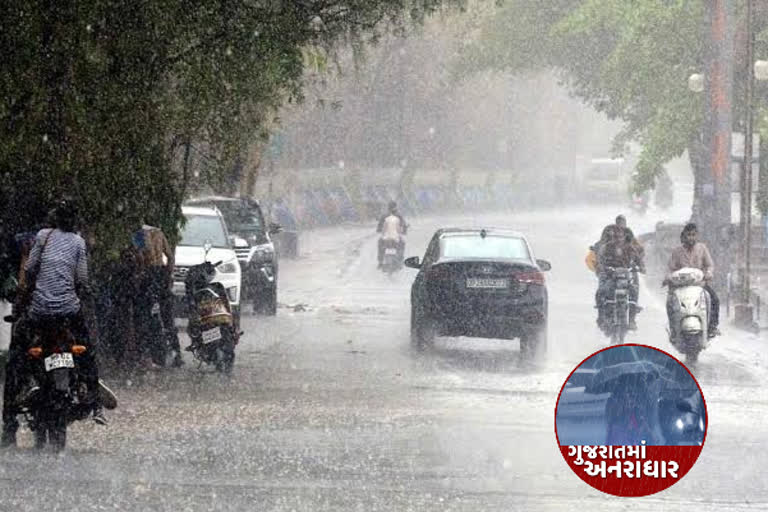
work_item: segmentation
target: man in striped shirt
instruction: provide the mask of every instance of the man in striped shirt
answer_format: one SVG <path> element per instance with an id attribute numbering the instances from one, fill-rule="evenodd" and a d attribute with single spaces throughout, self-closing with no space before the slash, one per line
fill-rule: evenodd
<path id="1" fill-rule="evenodd" d="M 84 379 L 93 400 L 93 416 L 96 423 L 107 424 L 98 397 L 98 368 L 90 343 L 90 337 L 82 312 L 79 293 L 87 292 L 88 282 L 88 268 L 85 241 L 75 232 L 76 210 L 68 203 L 62 202 L 56 211 L 55 219 L 56 228 L 40 229 L 23 269 L 27 277 L 36 273 L 35 287 L 25 319 L 32 328 L 48 324 L 60 325 L 65 324 L 79 344 L 88 346 L 88 350 L 80 357 L 81 363 L 80 372 Z M 1 445 L 15 445 L 18 423 L 8 398 L 17 396 L 23 379 L 18 378 L 23 372 L 25 347 L 16 346 L 9 349 L 9 365 L 15 368 L 13 380 L 7 374 L 5 386 L 11 386 L 11 391 L 5 394 L 3 406 L 3 432 Z M 23 345 L 29 338 L 15 340 L 17 345 Z"/>

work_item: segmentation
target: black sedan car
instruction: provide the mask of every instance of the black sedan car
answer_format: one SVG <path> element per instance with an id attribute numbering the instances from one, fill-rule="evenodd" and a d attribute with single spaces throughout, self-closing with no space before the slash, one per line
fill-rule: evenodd
<path id="1" fill-rule="evenodd" d="M 407 258 L 404 263 L 408 267 L 419 269 L 411 290 L 411 341 L 418 349 L 432 344 L 436 336 L 463 336 L 505 339 L 520 339 L 521 352 L 525 355 L 537 355 L 546 351 L 548 302 L 547 290 L 543 273 L 552 267 L 547 261 L 535 259 L 529 243 L 522 234 L 502 229 L 467 229 L 452 228 L 439 230 L 433 235 L 422 262 L 418 257 Z"/>

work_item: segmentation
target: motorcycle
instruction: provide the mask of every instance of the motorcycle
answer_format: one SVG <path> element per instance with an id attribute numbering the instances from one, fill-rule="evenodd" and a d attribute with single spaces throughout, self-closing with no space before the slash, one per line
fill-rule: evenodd
<path id="1" fill-rule="evenodd" d="M 189 313 L 188 333 L 192 342 L 188 350 L 202 363 L 214 365 L 219 372 L 231 374 L 235 358 L 235 348 L 242 333 L 237 329 L 226 292 L 222 284 L 212 281 L 216 273 L 216 268 L 223 262 L 212 263 L 206 262 L 190 267 L 185 278 L 185 292 Z"/>
<path id="2" fill-rule="evenodd" d="M 655 203 L 657 207 L 663 210 L 668 210 L 673 205 L 674 199 L 674 188 L 673 183 L 669 176 L 665 172 L 659 179 L 656 185 L 655 192 Z"/>
<path id="3" fill-rule="evenodd" d="M 643 215 L 647 212 L 649 200 L 648 192 L 637 195 L 638 194 L 633 194 L 630 201 L 630 208 L 635 212 L 641 215 Z"/>
<path id="4" fill-rule="evenodd" d="M 97 400 L 108 409 L 117 408 L 117 399 L 112 391 L 99 380 L 99 389 L 94 393 L 89 390 L 84 376 L 80 373 L 83 358 L 88 350 L 86 346 L 77 343 L 66 325 L 56 324 L 42 325 L 33 331 L 32 341 L 26 352 L 27 359 L 24 375 L 27 380 L 16 400 L 18 411 L 26 416 L 27 422 L 34 434 L 36 447 L 41 450 L 47 443 L 57 451 L 64 450 L 66 443 L 68 426 L 73 422 L 87 419 L 93 412 Z"/>
<path id="5" fill-rule="evenodd" d="M 668 330 L 670 343 L 680 352 L 685 355 L 687 363 L 696 363 L 699 353 L 709 346 L 708 324 L 711 305 L 709 295 L 704 288 L 704 274 L 700 269 L 692 268 L 682 268 L 669 276 L 664 283 L 668 288 L 667 308 L 669 325 Z"/>
<path id="6" fill-rule="evenodd" d="M 382 271 L 385 273 L 390 275 L 401 269 L 403 265 L 402 248 L 397 240 L 384 240 L 382 241 L 384 252 L 382 263 Z"/>
<path id="7" fill-rule="evenodd" d="M 637 285 L 636 273 L 638 269 L 634 267 L 629 268 L 613 267 L 607 267 L 606 271 L 612 284 L 613 295 L 603 301 L 600 306 L 603 310 L 603 322 L 601 327 L 606 336 L 610 337 L 612 344 L 623 344 L 629 328 L 629 313 L 632 306 L 636 307 L 636 303 L 630 300 L 630 287 Z"/>
<path id="8" fill-rule="evenodd" d="M 679 446 L 702 446 L 706 431 L 706 414 L 704 404 L 700 394 L 696 394 L 670 399 L 660 399 L 658 404 L 660 422 L 666 445 Z"/>

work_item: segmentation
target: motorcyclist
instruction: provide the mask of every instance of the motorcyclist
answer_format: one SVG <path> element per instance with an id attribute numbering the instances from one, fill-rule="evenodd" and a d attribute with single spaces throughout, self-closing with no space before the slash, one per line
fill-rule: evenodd
<path id="1" fill-rule="evenodd" d="M 81 370 L 93 404 L 93 420 L 102 425 L 107 423 L 98 395 L 98 367 L 90 342 L 90 335 L 82 310 L 82 300 L 88 293 L 88 265 L 85 240 L 74 231 L 78 212 L 70 201 L 61 201 L 54 212 L 54 228 L 41 229 L 37 234 L 34 243 L 23 266 L 22 281 L 36 271 L 35 284 L 28 307 L 24 311 L 16 310 L 13 315 L 20 316 L 9 350 L 6 377 L 3 405 L 3 421 L 2 446 L 15 445 L 18 423 L 13 402 L 21 389 L 25 363 L 25 351 L 32 331 L 38 326 L 49 324 L 66 324 L 79 344 L 85 345 L 89 348 L 81 357 Z"/>
<path id="2" fill-rule="evenodd" d="M 621 268 L 638 268 L 641 273 L 645 271 L 638 253 L 634 245 L 630 243 L 625 231 L 622 227 L 614 225 L 609 231 L 609 240 L 600 246 L 597 258 L 597 268 L 599 279 L 599 285 L 597 294 L 598 304 L 598 325 L 602 327 L 604 321 L 602 303 L 612 290 L 613 283 L 608 271 L 608 267 Z M 637 330 L 636 317 L 639 310 L 637 306 L 638 286 L 634 278 L 629 288 L 629 296 L 630 304 L 628 329 Z"/>
<path id="3" fill-rule="evenodd" d="M 670 257 L 668 264 L 669 273 L 663 283 L 667 283 L 672 273 L 683 268 L 697 268 L 703 272 L 705 281 L 704 288 L 710 296 L 711 309 L 709 316 L 708 334 L 710 338 L 720 335 L 719 327 L 719 308 L 720 302 L 718 297 L 711 285 L 714 275 L 714 263 L 708 249 L 704 243 L 698 241 L 698 230 L 696 224 L 688 222 L 683 229 L 680 236 L 682 245 L 674 250 Z M 671 318 L 670 304 L 668 302 L 668 314 Z"/>
<path id="4" fill-rule="evenodd" d="M 390 201 L 388 205 L 388 213 L 381 217 L 378 224 L 377 231 L 381 236 L 378 242 L 378 268 L 382 267 L 386 241 L 396 241 L 399 260 L 403 258 L 405 242 L 403 237 L 407 232 L 407 225 L 403 217 L 398 211 L 397 205 L 395 201 Z"/>
<path id="5" fill-rule="evenodd" d="M 615 219 L 615 223 L 607 225 L 603 230 L 600 240 L 590 247 L 590 251 L 596 255 L 594 272 L 599 273 L 598 268 L 599 264 L 597 256 L 601 246 L 605 245 L 611 238 L 611 231 L 618 228 L 620 234 L 622 234 L 627 243 L 631 245 L 635 256 L 635 262 L 640 272 L 645 272 L 644 258 L 645 252 L 643 247 L 636 238 L 632 230 L 627 226 L 627 222 L 625 216 L 620 214 Z M 633 300 L 635 303 L 635 313 L 643 310 L 639 305 L 639 289 L 633 290 L 637 292 Z M 595 304 L 598 309 L 600 304 L 599 295 L 599 288 L 595 295 Z"/>

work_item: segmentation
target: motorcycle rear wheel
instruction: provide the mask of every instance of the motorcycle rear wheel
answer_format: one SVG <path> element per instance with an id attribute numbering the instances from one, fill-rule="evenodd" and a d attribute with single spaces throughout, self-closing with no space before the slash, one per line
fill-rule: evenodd
<path id="1" fill-rule="evenodd" d="M 217 348 L 216 351 L 216 362 L 215 364 L 217 371 L 227 375 L 231 374 L 233 369 L 235 357 L 235 345 L 232 333 L 228 333 Z"/>

